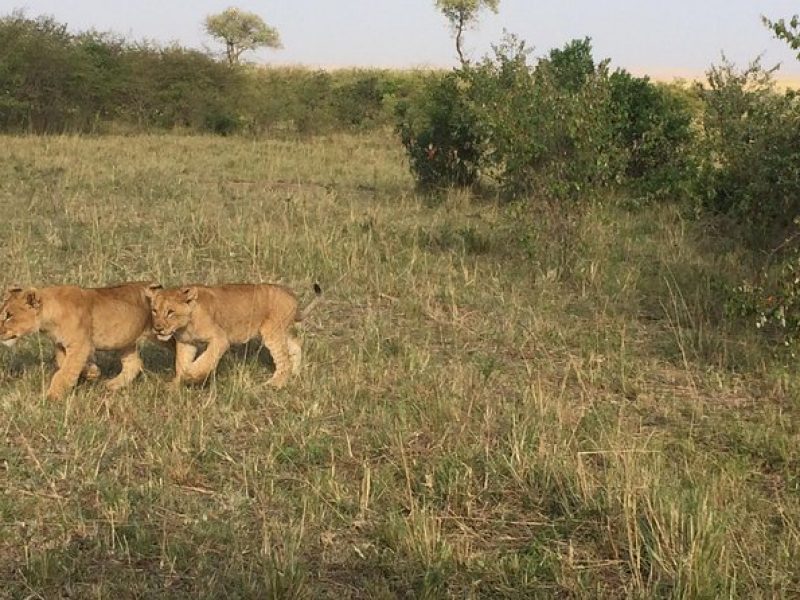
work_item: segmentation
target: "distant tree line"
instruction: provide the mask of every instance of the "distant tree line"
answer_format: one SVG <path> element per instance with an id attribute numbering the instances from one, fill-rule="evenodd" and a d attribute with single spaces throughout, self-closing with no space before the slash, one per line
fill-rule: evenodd
<path id="1" fill-rule="evenodd" d="M 373 69 L 365 70 L 318 71 L 296 68 L 262 68 L 251 65 L 228 65 L 203 52 L 174 45 L 164 46 L 129 41 L 113 34 L 93 32 L 71 33 L 66 26 L 49 17 L 29 18 L 18 12 L 0 18 L 0 131 L 40 133 L 129 131 L 157 129 L 181 129 L 222 134 L 304 133 L 309 134 L 392 126 L 396 101 L 410 95 L 430 74 Z M 242 46 L 234 46 L 230 60 L 237 59 Z M 275 32 L 270 43 L 278 43 Z"/>

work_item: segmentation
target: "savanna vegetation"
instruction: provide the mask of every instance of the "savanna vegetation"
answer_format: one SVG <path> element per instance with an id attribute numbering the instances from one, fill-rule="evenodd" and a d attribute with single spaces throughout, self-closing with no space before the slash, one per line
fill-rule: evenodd
<path id="1" fill-rule="evenodd" d="M 244 64 L 235 69 L 226 64 L 253 43 L 238 41 L 228 50 L 226 61 L 219 61 L 209 54 L 173 45 L 164 47 L 147 42 L 131 42 L 113 34 L 90 31 L 76 34 L 49 17 L 29 18 L 19 12 L 0 18 L 0 131 L 12 133 L 129 133 L 158 131 L 209 132 L 218 134 L 279 135 L 314 134 L 372 129 L 394 125 L 394 105 L 429 76 L 426 72 L 353 69 L 330 72 L 299 68 L 265 68 Z M 275 32 L 268 29 L 262 36 L 276 44 Z M 224 26 L 212 21 L 208 28 Z"/>
<path id="2" fill-rule="evenodd" d="M 657 85 L 594 57 L 590 39 L 576 40 L 537 59 L 519 39 L 507 38 L 492 55 L 447 73 L 325 72 L 233 66 L 194 51 L 129 43 L 105 34 L 69 32 L 55 21 L 11 15 L 0 22 L 0 121 L 6 158 L 0 164 L 4 282 L 96 284 L 154 278 L 167 285 L 193 281 L 282 281 L 302 293 L 319 279 L 326 299 L 304 326 L 305 367 L 283 392 L 267 388 L 271 361 L 256 343 L 229 353 L 207 385 L 171 389 L 172 356 L 160 346 L 144 344 L 145 374 L 121 393 L 84 381 L 61 403 L 44 400 L 54 351 L 45 339 L 31 338 L 0 354 L 0 597 L 519 598 L 774 598 L 800 595 L 800 438 L 798 368 L 791 355 L 800 320 L 795 224 L 800 177 L 800 106 L 795 92 L 777 92 L 763 67 L 712 66 L 705 85 Z M 105 372 L 119 367 L 100 356 Z"/>

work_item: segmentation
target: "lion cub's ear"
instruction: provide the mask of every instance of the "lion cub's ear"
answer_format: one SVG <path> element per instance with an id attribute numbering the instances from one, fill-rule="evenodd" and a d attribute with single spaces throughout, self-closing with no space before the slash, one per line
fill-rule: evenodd
<path id="1" fill-rule="evenodd" d="M 196 287 L 186 287 L 181 290 L 188 304 L 190 304 L 195 302 L 198 296 L 198 292 Z"/>
<path id="2" fill-rule="evenodd" d="M 152 299 L 156 291 L 163 289 L 162 285 L 158 283 L 150 283 L 145 289 L 145 294 L 147 298 Z"/>
<path id="3" fill-rule="evenodd" d="M 11 298 L 11 296 L 15 294 L 23 291 L 23 287 L 16 285 L 10 285 L 5 288 L 3 295 L 3 300 L 4 302 Z"/>
<path id="4" fill-rule="evenodd" d="M 41 296 L 39 291 L 35 288 L 30 288 L 24 292 L 25 301 L 31 308 L 35 309 L 39 309 L 41 306 Z"/>

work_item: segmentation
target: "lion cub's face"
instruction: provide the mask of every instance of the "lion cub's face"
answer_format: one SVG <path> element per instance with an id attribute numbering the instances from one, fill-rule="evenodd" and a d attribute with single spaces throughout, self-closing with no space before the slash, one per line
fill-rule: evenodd
<path id="1" fill-rule="evenodd" d="M 9 347 L 13 346 L 19 338 L 38 331 L 40 327 L 41 299 L 37 290 L 31 289 L 12 288 L 6 291 L 0 310 L 0 342 Z"/>
<path id="2" fill-rule="evenodd" d="M 147 293 L 151 307 L 153 331 L 158 339 L 162 341 L 168 341 L 177 331 L 186 327 L 191 320 L 192 312 L 196 302 L 197 294 L 196 288 L 190 288 L 166 289 L 150 288 Z"/>

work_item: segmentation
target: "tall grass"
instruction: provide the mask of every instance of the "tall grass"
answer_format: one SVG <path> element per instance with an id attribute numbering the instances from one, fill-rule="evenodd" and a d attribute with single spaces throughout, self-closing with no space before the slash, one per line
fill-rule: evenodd
<path id="1" fill-rule="evenodd" d="M 593 208 L 567 228 L 557 214 L 489 204 L 456 192 L 434 204 L 416 196 L 399 144 L 376 135 L 330 137 L 301 142 L 166 136 L 3 138 L 7 159 L 0 163 L 4 276 L 5 282 L 101 284 L 147 276 L 169 284 L 191 281 L 284 281 L 302 294 L 320 279 L 327 298 L 303 330 L 306 361 L 302 374 L 280 393 L 265 386 L 272 366 L 254 347 L 229 353 L 208 386 L 169 390 L 170 355 L 146 345 L 146 373 L 127 390 L 110 395 L 101 385 L 82 383 L 60 404 L 44 401 L 53 352 L 47 341 L 34 338 L 0 355 L 0 574 L 8 597 L 269 597 L 273 598 L 522 597 L 790 597 L 799 594 L 797 370 L 783 368 L 748 328 L 724 318 L 721 291 L 740 278 L 746 259 L 671 206 L 635 213 L 611 206 Z"/>

